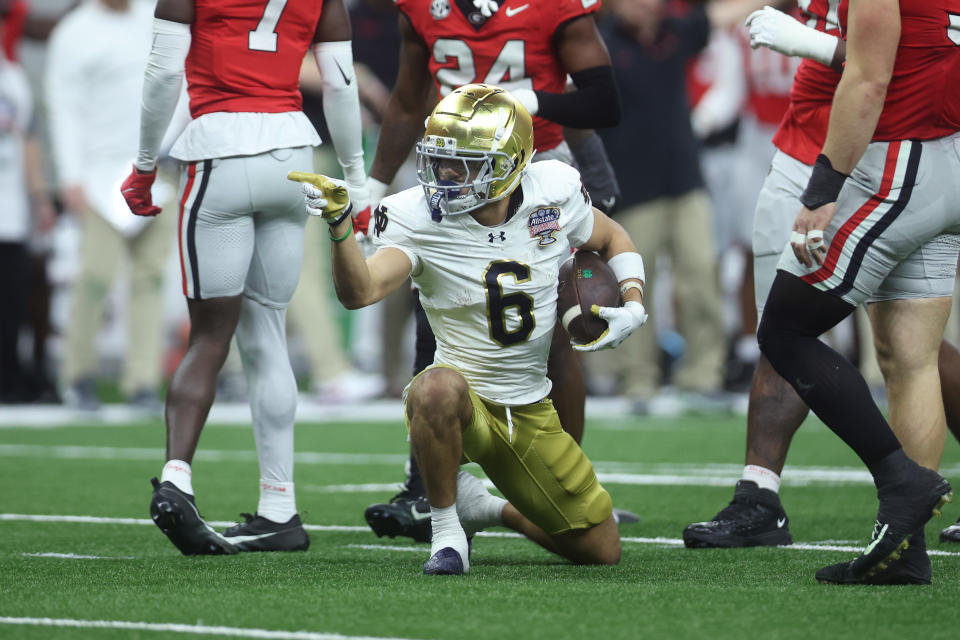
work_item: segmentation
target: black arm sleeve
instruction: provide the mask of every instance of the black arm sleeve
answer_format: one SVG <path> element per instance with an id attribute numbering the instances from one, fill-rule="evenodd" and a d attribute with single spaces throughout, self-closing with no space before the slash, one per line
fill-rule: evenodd
<path id="1" fill-rule="evenodd" d="M 612 127 L 618 125 L 621 115 L 620 100 L 612 67 L 608 66 L 599 66 L 575 72 L 571 76 L 578 90 L 559 94 L 540 91 L 535 91 L 539 105 L 538 116 L 565 126 L 580 129 Z"/>

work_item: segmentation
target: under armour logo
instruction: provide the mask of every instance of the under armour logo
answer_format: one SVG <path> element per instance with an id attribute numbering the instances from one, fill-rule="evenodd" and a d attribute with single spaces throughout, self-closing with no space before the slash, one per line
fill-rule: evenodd
<path id="1" fill-rule="evenodd" d="M 496 238 L 497 240 L 497 236 L 495 236 L 495 234 L 491 232 L 492 233 L 488 233 L 489 243 L 493 243 Z M 505 232 L 501 231 L 499 233 L 499 240 L 502 242 L 506 241 L 505 240 Z"/>

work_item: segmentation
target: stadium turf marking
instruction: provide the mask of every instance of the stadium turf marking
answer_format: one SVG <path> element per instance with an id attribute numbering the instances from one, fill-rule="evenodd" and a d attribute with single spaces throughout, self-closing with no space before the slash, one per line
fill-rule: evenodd
<path id="1" fill-rule="evenodd" d="M 397 546 L 370 544 L 346 544 L 345 548 L 351 548 L 367 550 L 379 550 L 403 552 L 415 552 L 423 554 L 429 552 L 429 549 L 426 545 L 413 547 L 407 546 Z"/>
<path id="2" fill-rule="evenodd" d="M 63 515 L 0 513 L 0 521 L 25 521 L 87 524 L 155 525 L 150 519 Z M 796 543 L 786 546 L 776 547 L 781 549 L 805 551 L 828 551 L 861 552 L 862 546 L 836 544 L 836 540 L 806 543 Z M 625 543 L 679 547 L 683 546 L 683 539 L 662 537 L 621 537 L 621 541 Z M 325 525 L 316 525 L 304 524 L 304 528 L 309 531 L 322 532 L 369 532 L 369 528 L 365 526 Z M 482 537 L 512 538 L 519 539 L 524 537 L 519 534 L 511 532 L 488 532 L 484 531 L 475 535 Z M 960 551 L 956 552 L 928 549 L 929 555 L 960 557 Z M 208 523 L 215 527 L 228 527 L 237 523 L 229 521 L 212 521 Z M 390 545 L 367 545 L 376 549 L 390 549 Z M 406 551 L 408 547 L 398 547 Z"/>
<path id="3" fill-rule="evenodd" d="M 103 560 L 131 560 L 136 558 L 131 556 L 115 557 L 91 555 L 86 555 L 70 553 L 42 552 L 34 553 L 22 553 L 21 555 L 28 557 L 63 559 Z"/>
<path id="4" fill-rule="evenodd" d="M 291 631 L 219 626 L 194 625 L 173 623 L 154 623 L 131 621 L 70 619 L 66 618 L 44 618 L 0 616 L 0 624 L 54 627 L 112 629 L 147 631 L 201 635 L 224 636 L 278 640 L 405 640 L 398 638 L 367 636 L 354 636 L 330 633 L 303 631 Z"/>
<path id="5" fill-rule="evenodd" d="M 732 486 L 740 477 L 742 466 L 735 464 L 716 464 L 632 463 L 599 460 L 593 462 L 600 482 L 613 485 L 652 486 Z M 164 456 L 163 448 L 78 446 L 64 445 L 29 445 L 8 443 L 0 445 L 0 457 L 18 457 L 46 459 L 107 460 L 162 460 Z M 873 485 L 872 477 L 866 469 L 851 467 L 787 466 L 781 481 L 786 486 L 835 485 Z M 407 454 L 377 454 L 318 452 L 300 452 L 295 454 L 295 463 L 311 465 L 373 465 L 400 466 L 408 460 Z M 245 462 L 258 460 L 254 450 L 211 450 L 199 450 L 194 459 L 209 462 Z M 330 485 L 325 488 L 319 485 L 306 485 L 303 489 L 318 492 L 375 492 L 395 490 L 397 484 L 371 484 Z M 960 475 L 960 465 L 955 464 L 941 468 L 940 472 L 945 476 Z"/>

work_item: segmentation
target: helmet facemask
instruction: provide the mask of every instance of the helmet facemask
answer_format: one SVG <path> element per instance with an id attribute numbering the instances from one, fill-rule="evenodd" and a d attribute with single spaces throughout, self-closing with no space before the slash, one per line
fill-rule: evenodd
<path id="1" fill-rule="evenodd" d="M 417 145 L 418 181 L 424 188 L 431 210 L 443 215 L 455 215 L 470 212 L 504 196 L 491 198 L 491 192 L 506 191 L 496 188 L 498 184 L 514 178 L 511 174 L 514 163 L 506 153 L 495 151 L 479 151 L 458 149 L 456 139 L 430 135 Z"/>

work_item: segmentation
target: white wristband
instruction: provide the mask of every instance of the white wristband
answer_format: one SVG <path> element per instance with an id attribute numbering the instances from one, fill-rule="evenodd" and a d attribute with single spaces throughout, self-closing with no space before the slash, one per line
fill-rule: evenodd
<path id="1" fill-rule="evenodd" d="M 637 279 L 645 283 L 645 274 L 643 260 L 640 254 L 636 252 L 625 252 L 614 255 L 606 262 L 616 276 L 618 282 L 623 282 L 624 280 Z"/>

